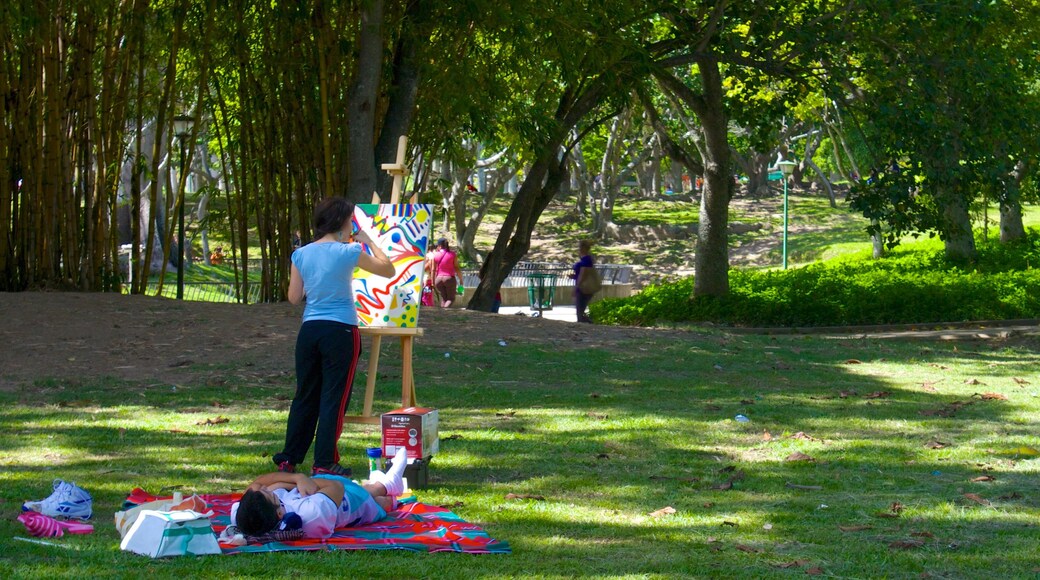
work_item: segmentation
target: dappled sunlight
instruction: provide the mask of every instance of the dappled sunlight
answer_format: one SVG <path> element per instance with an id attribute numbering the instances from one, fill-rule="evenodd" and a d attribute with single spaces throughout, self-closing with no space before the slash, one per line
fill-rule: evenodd
<path id="1" fill-rule="evenodd" d="M 444 506 L 510 543 L 515 554 L 536 554 L 562 576 L 616 574 L 619 560 L 632 575 L 667 577 L 679 568 L 711 577 L 742 570 L 749 578 L 799 573 L 815 565 L 837 575 L 884 576 L 896 571 L 949 571 L 944 562 L 956 555 L 972 569 L 1012 570 L 1040 539 L 1028 516 L 1040 508 L 1034 489 L 1040 461 L 1027 453 L 1038 446 L 1037 352 L 1020 346 L 980 341 L 926 342 L 853 337 L 732 335 L 721 332 L 650 332 L 626 341 L 608 341 L 591 328 L 581 342 L 508 339 L 509 349 L 487 339 L 450 347 L 418 342 L 416 375 L 419 404 L 440 409 L 440 450 L 431 461 L 428 488 L 416 491 L 421 501 Z M 231 367 L 225 376 L 208 374 L 197 382 L 164 383 L 82 379 L 50 382 L 33 395 L 5 392 L 0 429 L 13 435 L 0 440 L 7 509 L 48 493 L 51 478 L 75 480 L 94 494 L 99 521 L 106 521 L 134 486 L 156 493 L 241 491 L 258 473 L 272 470 L 271 454 L 281 448 L 292 384 L 280 375 L 273 384 L 238 383 Z M 378 427 L 349 424 L 339 445 L 345 464 L 364 477 L 364 448 L 379 441 Z M 376 410 L 399 405 L 400 377 L 398 367 L 387 363 L 377 382 Z M 493 573 L 503 564 L 461 564 L 460 570 Z M 278 561 L 311 566 L 318 561 L 285 554 Z M 89 550 L 111 550 L 111 540 L 97 536 Z M 349 414 L 360 408 L 362 390 L 356 385 Z"/>

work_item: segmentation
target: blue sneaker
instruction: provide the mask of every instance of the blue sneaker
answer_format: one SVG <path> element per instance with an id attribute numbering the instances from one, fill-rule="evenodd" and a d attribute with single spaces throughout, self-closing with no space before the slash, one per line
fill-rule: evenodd
<path id="1" fill-rule="evenodd" d="M 92 517 L 92 498 L 90 494 L 75 484 L 56 479 L 53 483 L 53 493 L 48 497 L 39 501 L 28 501 L 23 503 L 22 511 L 34 511 L 52 517 L 76 518 L 86 520 Z"/>

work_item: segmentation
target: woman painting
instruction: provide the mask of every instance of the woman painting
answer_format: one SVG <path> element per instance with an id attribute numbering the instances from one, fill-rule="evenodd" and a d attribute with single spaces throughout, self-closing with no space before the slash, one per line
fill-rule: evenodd
<path id="1" fill-rule="evenodd" d="M 352 471 L 339 465 L 338 441 L 342 432 L 344 412 L 349 402 L 361 344 L 352 286 L 353 272 L 356 267 L 386 278 L 394 277 L 394 265 L 365 232 L 352 233 L 353 204 L 343 198 L 329 198 L 319 203 L 314 212 L 315 241 L 293 251 L 288 298 L 293 305 L 305 302 L 302 325 L 297 338 L 295 356 L 297 387 L 289 412 L 284 450 L 272 457 L 279 471 L 294 473 L 314 441 L 312 475 L 327 474 L 349 477 Z M 367 245 L 372 255 L 364 252 L 362 244 Z"/>
<path id="2" fill-rule="evenodd" d="M 462 274 L 456 253 L 450 250 L 447 239 L 441 237 L 437 243 L 437 249 L 427 257 L 427 266 L 429 275 L 434 281 L 434 287 L 440 299 L 440 306 L 444 308 L 450 308 L 455 299 L 457 286 L 462 284 Z"/>

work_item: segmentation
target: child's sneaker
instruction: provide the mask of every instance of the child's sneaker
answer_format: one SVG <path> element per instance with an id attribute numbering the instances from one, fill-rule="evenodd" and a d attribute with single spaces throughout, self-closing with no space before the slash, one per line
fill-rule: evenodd
<path id="1" fill-rule="evenodd" d="M 345 468 L 337 463 L 331 464 L 333 465 L 323 467 L 315 466 L 312 467 L 312 475 L 320 475 L 324 474 L 333 475 L 349 478 L 352 474 L 352 470 L 349 468 Z"/>
<path id="2" fill-rule="evenodd" d="M 39 501 L 30 501 L 24 502 L 22 507 L 23 511 L 34 511 L 52 517 L 59 517 L 83 519 L 89 519 L 92 515 L 92 498 L 90 494 L 75 484 L 56 479 L 53 483 L 53 493 L 48 497 Z"/>

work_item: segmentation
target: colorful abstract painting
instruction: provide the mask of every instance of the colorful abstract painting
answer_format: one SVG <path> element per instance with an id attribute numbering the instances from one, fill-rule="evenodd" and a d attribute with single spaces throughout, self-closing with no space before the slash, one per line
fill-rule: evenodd
<path id="1" fill-rule="evenodd" d="M 360 270 L 355 270 L 354 287 L 355 302 L 360 325 L 380 327 L 416 327 L 424 273 L 424 261 L 432 223 L 431 206 L 426 204 L 357 204 L 355 210 L 353 220 L 357 229 L 368 232 L 372 239 L 394 264 L 396 271 L 395 276 L 389 279 Z"/>

